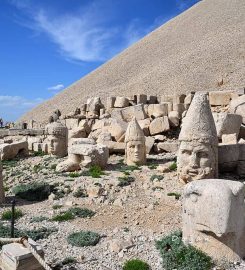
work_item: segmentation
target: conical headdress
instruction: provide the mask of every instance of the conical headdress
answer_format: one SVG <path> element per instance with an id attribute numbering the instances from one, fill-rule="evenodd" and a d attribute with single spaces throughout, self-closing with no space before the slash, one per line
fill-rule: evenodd
<path id="1" fill-rule="evenodd" d="M 207 94 L 203 92 L 197 92 L 194 97 L 192 102 L 187 112 L 186 116 L 183 120 L 182 128 L 179 137 L 179 141 L 190 141 L 197 140 L 204 143 L 208 143 L 216 146 L 218 142 L 217 133 L 213 117 L 207 96 Z"/>
<path id="2" fill-rule="evenodd" d="M 126 131 L 125 140 L 126 143 L 130 141 L 144 141 L 145 143 L 145 138 L 143 130 L 142 130 L 137 121 L 135 116 L 129 124 Z"/>

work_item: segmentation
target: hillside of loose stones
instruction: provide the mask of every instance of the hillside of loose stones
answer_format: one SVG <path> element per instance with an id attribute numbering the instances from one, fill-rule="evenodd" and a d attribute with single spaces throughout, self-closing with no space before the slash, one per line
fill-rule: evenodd
<path id="1" fill-rule="evenodd" d="M 8 162 L 4 162 L 4 172 L 5 185 L 9 201 L 12 197 L 11 189 L 20 183 L 30 183 L 34 181 L 46 182 L 56 186 L 56 191 L 46 200 L 42 202 L 28 202 L 21 199 L 17 199 L 18 208 L 24 212 L 24 216 L 17 220 L 16 228 L 20 230 L 29 230 L 41 228 L 55 228 L 58 232 L 53 232 L 46 238 L 38 241 L 44 248 L 46 261 L 59 269 L 82 269 L 86 270 L 99 269 L 122 269 L 123 262 L 132 258 L 139 258 L 149 263 L 153 270 L 162 269 L 160 256 L 155 247 L 155 240 L 159 239 L 164 235 L 181 228 L 181 196 L 178 200 L 178 196 L 182 191 L 183 187 L 179 182 L 175 171 L 169 169 L 174 162 L 175 154 L 163 154 L 159 155 L 149 155 L 147 165 L 132 169 L 123 164 L 123 156 L 111 156 L 108 165 L 100 179 L 89 176 L 82 176 L 83 172 L 79 172 L 80 176 L 67 173 L 56 173 L 54 169 L 57 163 L 62 160 L 47 155 L 42 157 L 31 157 Z M 103 237 L 96 246 L 79 248 L 69 245 L 66 239 L 69 234 L 81 230 L 89 230 L 97 232 Z M 70 221 L 60 222 L 51 221 L 53 216 L 74 206 L 91 209 L 97 214 L 90 218 L 76 218 Z M 123 187 L 118 186 L 118 178 L 124 176 L 134 177 L 135 181 Z M 62 267 L 60 263 L 67 257 L 74 257 L 78 262 L 71 265 Z M 85 189 L 88 197 L 75 197 L 78 186 Z M 32 221 L 36 217 L 47 217 L 42 221 Z M 1 222 L 8 225 L 8 221 Z M 168 196 L 172 194 L 177 196 Z"/>
<path id="2" fill-rule="evenodd" d="M 135 94 L 160 95 L 178 94 L 193 91 L 236 90 L 245 86 L 245 67 L 244 63 L 245 41 L 245 1 L 239 0 L 203 0 L 157 29 L 103 65 L 71 85 L 66 89 L 22 116 L 21 120 L 26 121 L 33 119 L 38 122 L 45 122 L 54 110 L 58 108 L 63 114 L 67 114 L 82 104 L 89 98 L 99 96 L 103 100 L 109 96 L 130 96 Z"/>

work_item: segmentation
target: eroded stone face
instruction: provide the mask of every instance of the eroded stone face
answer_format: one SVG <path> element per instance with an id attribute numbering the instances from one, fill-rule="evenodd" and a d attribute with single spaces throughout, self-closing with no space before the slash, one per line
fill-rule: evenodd
<path id="1" fill-rule="evenodd" d="M 241 183 L 233 181 L 218 179 L 210 179 L 206 180 L 202 180 L 189 183 L 185 188 L 183 194 L 183 241 L 187 244 L 193 245 L 205 252 L 212 257 L 219 260 L 225 259 L 233 261 L 243 257 L 245 253 L 244 236 L 245 215 L 244 192 L 244 185 Z"/>
<path id="2" fill-rule="evenodd" d="M 131 141 L 127 143 L 127 164 L 130 165 L 139 165 L 145 162 L 145 143 L 141 141 Z"/>
<path id="3" fill-rule="evenodd" d="M 216 169 L 217 163 L 216 156 L 216 152 L 212 145 L 198 142 L 198 141 L 189 142 L 187 141 L 181 141 L 178 154 L 178 163 L 177 163 L 179 178 L 186 183 L 191 181 L 216 177 Z"/>
<path id="4" fill-rule="evenodd" d="M 125 135 L 126 149 L 125 161 L 127 165 L 142 165 L 146 163 L 146 153 L 145 138 L 143 130 L 140 127 L 135 117 L 129 124 Z"/>

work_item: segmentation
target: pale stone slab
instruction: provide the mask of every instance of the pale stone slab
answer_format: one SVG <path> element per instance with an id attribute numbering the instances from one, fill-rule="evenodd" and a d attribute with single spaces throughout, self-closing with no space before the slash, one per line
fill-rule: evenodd
<path id="1" fill-rule="evenodd" d="M 151 135 L 155 135 L 160 133 L 168 131 L 170 129 L 168 117 L 166 116 L 162 116 L 164 117 L 155 118 L 151 123 L 149 128 L 150 132 Z"/>
<path id="2" fill-rule="evenodd" d="M 209 92 L 209 101 L 211 106 L 224 106 L 229 105 L 231 98 L 231 93 L 233 92 L 219 91 L 211 91 L 213 92 Z"/>

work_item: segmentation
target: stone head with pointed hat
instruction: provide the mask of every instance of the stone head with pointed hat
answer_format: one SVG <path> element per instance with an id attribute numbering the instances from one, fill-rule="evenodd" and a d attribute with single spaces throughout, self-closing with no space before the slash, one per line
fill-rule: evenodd
<path id="1" fill-rule="evenodd" d="M 125 161 L 127 165 L 142 165 L 146 163 L 146 154 L 145 137 L 143 131 L 139 125 L 136 119 L 137 118 L 133 118 L 131 122 L 129 124 L 126 133 L 125 138 L 126 146 L 126 150 Z"/>
<path id="2" fill-rule="evenodd" d="M 178 175 L 181 181 L 186 183 L 195 180 L 211 178 L 218 178 L 218 141 L 216 129 L 214 121 L 207 96 L 207 94 L 203 92 L 197 92 L 194 97 L 193 100 L 183 121 L 182 128 L 179 137 L 180 145 L 177 158 Z"/>

